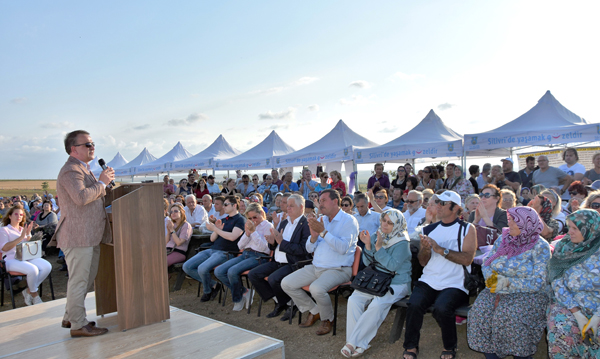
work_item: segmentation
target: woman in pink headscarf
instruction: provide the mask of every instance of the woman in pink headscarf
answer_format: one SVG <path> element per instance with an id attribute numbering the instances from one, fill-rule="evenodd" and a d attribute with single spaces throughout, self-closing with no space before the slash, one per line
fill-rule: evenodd
<path id="1" fill-rule="evenodd" d="M 503 228 L 502 237 L 498 239 L 482 267 L 487 288 L 480 293 L 469 313 L 467 332 L 469 346 L 474 350 L 484 353 L 486 358 L 502 358 L 511 354 L 515 358 L 527 358 L 533 356 L 546 326 L 546 310 L 549 298 L 544 292 L 547 275 L 547 264 L 551 256 L 549 243 L 539 237 L 545 226 L 534 208 L 524 207 L 515 207 L 507 210 L 508 216 L 508 228 Z"/>

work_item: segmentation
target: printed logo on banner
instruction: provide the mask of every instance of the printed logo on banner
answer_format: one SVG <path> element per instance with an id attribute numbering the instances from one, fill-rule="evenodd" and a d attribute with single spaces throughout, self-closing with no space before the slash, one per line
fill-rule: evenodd
<path id="1" fill-rule="evenodd" d="M 209 167 L 212 163 L 212 159 L 209 159 L 208 162 Z"/>
<path id="2" fill-rule="evenodd" d="M 277 158 L 276 160 L 276 164 L 280 164 L 280 158 Z"/>
<path id="3" fill-rule="evenodd" d="M 215 167 L 219 168 L 217 167 L 219 167 L 219 163 L 217 161 L 215 164 Z"/>
<path id="4" fill-rule="evenodd" d="M 347 156 L 348 154 L 348 150 L 346 147 L 344 150 L 344 156 Z"/>
<path id="5" fill-rule="evenodd" d="M 471 140 L 472 145 L 476 145 L 477 143 L 477 136 L 473 136 Z"/>
<path id="6" fill-rule="evenodd" d="M 357 153 L 357 159 L 361 159 L 362 155 L 360 151 L 358 152 Z"/>
<path id="7" fill-rule="evenodd" d="M 454 147 L 453 144 L 448 144 L 448 150 L 449 152 L 453 152 L 454 151 Z"/>
<path id="8" fill-rule="evenodd" d="M 597 125 L 597 131 L 599 135 L 600 133 L 600 125 Z"/>
<path id="9" fill-rule="evenodd" d="M 268 166 L 270 162 L 270 159 L 266 159 L 266 165 Z"/>

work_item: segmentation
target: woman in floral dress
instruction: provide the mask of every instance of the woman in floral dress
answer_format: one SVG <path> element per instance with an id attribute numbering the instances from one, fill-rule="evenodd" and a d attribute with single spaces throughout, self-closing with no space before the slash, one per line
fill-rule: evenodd
<path id="1" fill-rule="evenodd" d="M 549 263 L 549 278 L 553 292 L 548 312 L 548 344 L 549 356 L 554 359 L 579 358 L 600 358 L 600 342 L 598 335 L 600 316 L 600 213 L 590 209 L 581 209 L 567 216 L 568 233 L 556 244 L 553 256 Z"/>
<path id="2" fill-rule="evenodd" d="M 497 240 L 482 267 L 483 274 L 486 279 L 486 289 L 480 293 L 469 313 L 467 332 L 469 346 L 474 350 L 484 353 L 486 359 L 501 358 L 511 354 L 516 358 L 529 358 L 535 354 L 538 344 L 543 335 L 546 324 L 546 310 L 548 303 L 548 297 L 546 293 L 547 264 L 550 258 L 550 248 L 548 242 L 540 239 L 540 234 L 544 227 L 539 215 L 530 207 L 516 207 L 508 209 L 508 228 L 503 229 L 501 238 Z"/>

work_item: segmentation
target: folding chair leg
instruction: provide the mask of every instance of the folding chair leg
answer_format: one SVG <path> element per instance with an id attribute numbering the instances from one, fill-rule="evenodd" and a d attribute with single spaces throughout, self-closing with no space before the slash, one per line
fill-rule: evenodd
<path id="1" fill-rule="evenodd" d="M 254 290 L 253 286 L 249 286 L 250 303 L 250 305 L 249 305 L 247 310 L 247 314 L 250 314 L 251 309 L 252 299 L 254 293 L 253 290 Z"/>
<path id="2" fill-rule="evenodd" d="M 17 308 L 16 307 L 14 296 L 14 294 L 12 282 L 12 278 L 9 273 L 8 275 L 9 285 L 11 297 L 11 300 L 13 309 Z M 25 290 L 27 290 L 26 288 Z"/>
<path id="3" fill-rule="evenodd" d="M 55 294 L 54 294 L 52 278 L 51 273 L 50 273 L 48 277 L 49 278 L 49 282 L 51 293 L 52 300 L 55 300 Z"/>
<path id="4" fill-rule="evenodd" d="M 301 324 L 302 322 L 302 312 L 299 311 L 299 308 L 298 310 L 298 315 L 299 319 L 298 320 L 298 324 Z M 290 326 L 292 323 L 292 319 L 293 319 L 291 315 L 289 321 Z M 292 315 L 293 313 L 293 307 L 292 309 Z"/>
<path id="5" fill-rule="evenodd" d="M 396 308 L 396 313 L 394 321 L 392 325 L 392 330 L 391 330 L 388 342 L 390 343 L 394 343 L 401 337 L 406 318 L 407 308 L 401 307 Z"/>
<path id="6" fill-rule="evenodd" d="M 259 294 L 259 302 L 257 316 L 260 317 L 261 315 L 262 304 L 263 302 L 262 298 Z"/>
<path id="7" fill-rule="evenodd" d="M 198 282 L 198 286 L 197 297 L 200 297 L 201 287 L 202 283 L 200 282 Z"/>
<path id="8" fill-rule="evenodd" d="M 4 302 L 5 280 L 4 276 L 2 276 L 1 281 L 2 289 L 1 287 L 0 300 L 0 306 L 3 306 L 4 304 Z"/>
<path id="9" fill-rule="evenodd" d="M 224 308 L 226 300 L 226 299 L 228 291 L 228 287 L 221 285 L 221 289 L 219 292 L 219 303 L 221 303 Z M 221 300 L 221 295 L 223 294 L 222 303 Z"/>
<path id="10" fill-rule="evenodd" d="M 337 321 L 338 301 L 339 293 L 340 291 L 338 287 L 335 292 L 335 299 L 334 310 L 333 329 L 333 336 L 335 336 L 336 335 Z"/>

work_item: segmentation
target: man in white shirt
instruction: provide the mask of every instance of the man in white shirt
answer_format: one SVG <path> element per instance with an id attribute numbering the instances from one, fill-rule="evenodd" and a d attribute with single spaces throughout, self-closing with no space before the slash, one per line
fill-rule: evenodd
<path id="1" fill-rule="evenodd" d="M 215 183 L 215 179 L 213 175 L 209 175 L 207 178 L 207 188 L 211 194 L 218 193 L 220 193 L 221 189 L 219 188 L 218 184 Z"/>
<path id="2" fill-rule="evenodd" d="M 372 234 L 376 233 L 377 229 L 379 229 L 380 223 L 380 218 L 381 214 L 373 211 L 368 208 L 369 201 L 367 197 L 363 194 L 357 194 L 355 197 L 355 204 L 357 211 L 354 215 L 358 223 L 359 227 L 359 233 L 365 230 Z M 363 242 L 359 241 L 358 243 L 359 245 Z"/>
<path id="3" fill-rule="evenodd" d="M 319 219 L 313 218 L 308 219 L 311 235 L 306 244 L 307 251 L 314 254 L 313 263 L 298 270 L 284 278 L 281 284 L 283 290 L 290 296 L 301 312 L 309 312 L 304 322 L 298 326 L 305 328 L 312 326 L 320 319 L 322 324 L 317 331 L 316 335 L 323 335 L 329 333 L 333 327 L 334 316 L 332 303 L 328 291 L 339 284 L 349 281 L 351 277 L 358 237 L 358 223 L 353 216 L 341 210 L 341 198 L 338 191 L 331 189 L 327 189 L 321 192 L 319 203 L 320 211 L 323 215 Z M 301 287 L 310 286 L 311 298 Z"/>
<path id="4" fill-rule="evenodd" d="M 572 177 L 573 181 L 581 181 L 583 178 L 586 171 L 585 166 L 577 162 L 579 159 L 577 150 L 574 148 L 566 148 L 563 154 L 563 160 L 566 162 L 557 168 L 561 170 L 567 174 Z M 569 201 L 571 197 L 568 191 L 565 191 L 561 197 L 563 201 Z"/>
<path id="5" fill-rule="evenodd" d="M 211 217 L 210 216 L 215 214 L 215 208 L 213 204 L 211 195 L 207 194 L 202 197 L 202 205 L 207 213 L 208 216 Z"/>
<path id="6" fill-rule="evenodd" d="M 482 168 L 482 170 L 480 174 L 477 179 L 477 181 L 478 187 L 480 192 L 485 185 L 489 183 L 489 176 L 491 169 L 491 164 L 489 163 L 485 163 Z"/>
<path id="7" fill-rule="evenodd" d="M 423 196 L 421 192 L 415 190 L 411 190 L 408 194 L 407 199 L 405 202 L 407 206 L 407 210 L 403 213 L 407 223 L 407 231 L 410 236 L 414 231 L 421 219 L 425 217 L 426 213 L 426 209 L 422 207 L 423 200 Z"/>
<path id="8" fill-rule="evenodd" d="M 287 218 L 282 221 L 279 230 L 272 230 L 272 235 L 266 237 L 270 247 L 274 252 L 274 260 L 260 265 L 249 272 L 248 276 L 255 289 L 264 301 L 275 298 L 276 302 L 275 308 L 271 313 L 267 314 L 267 318 L 277 317 L 289 307 L 290 297 L 281 289 L 281 280 L 294 271 L 293 264 L 310 258 L 306 249 L 306 242 L 310 235 L 310 231 L 307 218 L 303 215 L 305 202 L 304 198 L 297 194 L 287 197 Z M 280 320 L 289 320 L 289 315 L 293 316 L 293 312 L 291 311 Z"/>
<path id="9" fill-rule="evenodd" d="M 209 221 L 213 222 L 220 219 L 222 219 L 228 216 L 228 215 L 225 211 L 224 205 L 225 197 L 223 196 L 218 196 L 214 198 L 214 201 L 213 206 L 215 211 L 213 216 L 209 216 Z M 213 220 L 214 217 L 214 221 Z"/>
<path id="10" fill-rule="evenodd" d="M 200 234 L 201 232 L 200 227 L 205 224 L 208 220 L 208 216 L 203 206 L 198 206 L 196 197 L 193 193 L 185 197 L 186 206 L 184 210 L 186 215 L 186 221 L 192 225 L 194 234 Z"/>

